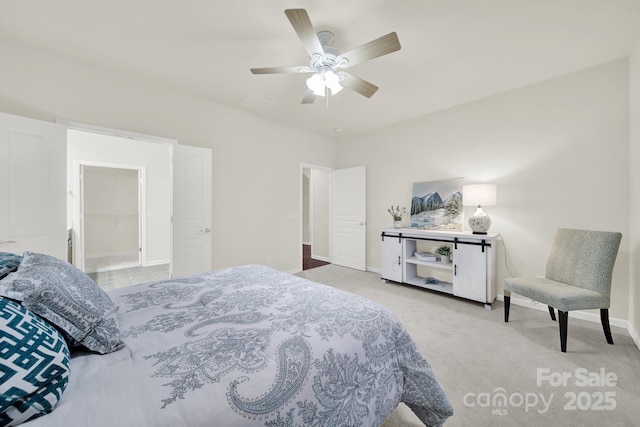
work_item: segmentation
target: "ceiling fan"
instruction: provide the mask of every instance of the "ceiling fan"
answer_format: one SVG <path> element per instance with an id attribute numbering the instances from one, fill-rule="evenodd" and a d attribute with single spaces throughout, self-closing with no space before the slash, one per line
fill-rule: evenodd
<path id="1" fill-rule="evenodd" d="M 306 82 L 308 89 L 302 100 L 302 104 L 309 104 L 314 102 L 316 96 L 326 96 L 329 92 L 334 95 L 344 88 L 350 89 L 368 98 L 378 90 L 377 86 L 344 70 L 354 65 L 400 50 L 401 47 L 396 33 L 392 32 L 342 54 L 332 46 L 334 34 L 329 31 L 321 31 L 316 33 L 305 9 L 286 9 L 285 13 L 310 57 L 309 66 L 270 67 L 266 68 L 251 68 L 252 74 L 301 73 L 314 73 Z"/>

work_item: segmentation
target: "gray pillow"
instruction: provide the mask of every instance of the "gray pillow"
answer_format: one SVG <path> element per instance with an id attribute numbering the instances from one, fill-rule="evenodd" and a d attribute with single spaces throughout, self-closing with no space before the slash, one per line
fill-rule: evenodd
<path id="1" fill-rule="evenodd" d="M 4 278 L 9 274 L 17 270 L 22 259 L 22 256 L 16 254 L 4 252 L 0 252 L 0 279 Z"/>
<path id="2" fill-rule="evenodd" d="M 107 294 L 87 275 L 72 265 L 52 256 L 26 251 L 17 271 L 4 278 L 0 283 L 0 295 L 20 301 L 24 307 L 44 318 L 60 329 L 71 347 L 81 345 L 93 351 L 104 354 L 120 349 L 124 346 L 117 323 L 117 308 Z"/>

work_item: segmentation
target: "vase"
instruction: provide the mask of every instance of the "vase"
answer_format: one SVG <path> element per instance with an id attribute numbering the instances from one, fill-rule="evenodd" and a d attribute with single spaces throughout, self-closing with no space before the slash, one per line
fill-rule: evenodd
<path id="1" fill-rule="evenodd" d="M 402 221 L 400 220 L 394 220 L 394 228 L 399 229 L 397 228 L 402 228 Z"/>
<path id="2" fill-rule="evenodd" d="M 441 263 L 445 264 L 449 264 L 450 262 L 450 256 L 448 255 L 441 255 Z"/>

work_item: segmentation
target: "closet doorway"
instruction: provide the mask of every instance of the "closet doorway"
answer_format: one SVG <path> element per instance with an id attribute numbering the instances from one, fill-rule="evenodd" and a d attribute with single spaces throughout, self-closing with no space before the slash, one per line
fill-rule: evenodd
<path id="1" fill-rule="evenodd" d="M 80 262 L 81 268 L 88 273 L 92 273 L 136 267 L 142 265 L 144 246 L 142 233 L 145 229 L 144 182 L 144 168 L 117 165 L 105 166 L 80 163 L 80 211 L 79 234 L 82 238 L 82 258 Z"/>
<path id="2" fill-rule="evenodd" d="M 330 263 L 329 244 L 329 236 L 330 232 L 329 225 L 329 206 L 331 174 L 331 169 L 318 166 L 302 165 L 301 180 L 302 189 L 301 194 L 302 207 L 301 228 L 302 270 L 318 267 Z"/>
<path id="3" fill-rule="evenodd" d="M 169 277 L 171 272 L 171 211 L 173 167 L 172 158 L 175 144 L 131 135 L 121 135 L 114 131 L 108 134 L 106 129 L 83 129 L 69 128 L 67 132 L 67 200 L 68 224 L 73 264 L 90 275 L 100 286 L 110 289 Z"/>

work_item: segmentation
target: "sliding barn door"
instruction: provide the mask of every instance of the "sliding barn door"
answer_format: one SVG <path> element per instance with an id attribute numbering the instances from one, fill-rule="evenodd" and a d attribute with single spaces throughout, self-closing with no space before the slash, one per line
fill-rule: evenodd
<path id="1" fill-rule="evenodd" d="M 20 254 L 26 250 L 49 254 L 67 260 L 66 215 L 66 127 L 53 123 L 0 113 L 0 251 Z"/>

